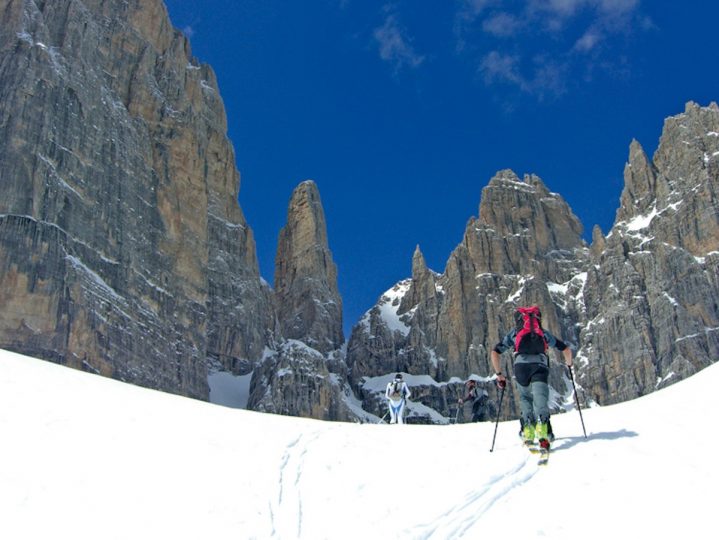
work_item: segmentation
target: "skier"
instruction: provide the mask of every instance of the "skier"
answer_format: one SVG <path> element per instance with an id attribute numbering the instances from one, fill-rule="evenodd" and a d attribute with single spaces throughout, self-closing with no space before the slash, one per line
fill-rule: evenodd
<path id="1" fill-rule="evenodd" d="M 477 422 L 486 420 L 487 418 L 488 393 L 483 389 L 479 389 L 475 380 L 470 380 L 466 383 L 467 391 L 466 395 L 458 400 L 459 406 L 462 407 L 464 403 L 471 400 L 472 404 L 472 413 L 471 422 Z"/>
<path id="2" fill-rule="evenodd" d="M 409 388 L 403 378 L 402 373 L 397 373 L 393 381 L 389 382 L 387 386 L 385 395 L 388 402 L 390 417 L 390 424 L 403 424 L 403 413 L 406 401 L 411 395 Z"/>
<path id="3" fill-rule="evenodd" d="M 572 351 L 566 344 L 541 327 L 541 313 L 537 305 L 527 308 L 518 308 L 515 314 L 516 327 L 504 336 L 490 353 L 491 362 L 496 374 L 498 388 L 503 389 L 506 385 L 506 376 L 501 372 L 500 355 L 511 348 L 514 352 L 514 373 L 520 396 L 520 406 L 522 433 L 525 444 L 532 447 L 536 436 L 541 449 L 549 450 L 550 444 L 550 415 L 548 404 L 549 391 L 548 380 L 549 374 L 547 348 L 552 346 L 561 352 L 567 366 L 572 367 Z"/>

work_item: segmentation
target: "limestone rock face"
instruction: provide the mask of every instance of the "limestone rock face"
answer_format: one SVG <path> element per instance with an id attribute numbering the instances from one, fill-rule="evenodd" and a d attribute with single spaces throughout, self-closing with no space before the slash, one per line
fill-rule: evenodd
<path id="1" fill-rule="evenodd" d="M 0 181 L 3 193 L 0 208 L 0 346 L 154 388 L 206 399 L 208 394 L 206 361 L 208 356 L 233 366 L 259 356 L 271 336 L 273 319 L 268 288 L 260 283 L 252 234 L 237 203 L 239 179 L 226 129 L 225 113 L 212 70 L 193 59 L 185 36 L 172 28 L 161 0 L 134 1 L 66 0 L 51 1 L 5 0 L 0 5 Z"/>
<path id="2" fill-rule="evenodd" d="M 344 341 L 342 326 L 342 302 L 337 286 L 337 269 L 329 250 L 324 212 L 316 184 L 311 181 L 304 181 L 293 192 L 289 205 L 286 226 L 281 230 L 276 258 L 275 289 L 281 333 L 285 338 L 301 340 L 313 348 L 323 353 L 338 349 Z"/>
<path id="3" fill-rule="evenodd" d="M 477 271 L 484 273 L 539 275 L 555 278 L 562 273 L 561 267 L 564 256 L 583 246 L 582 235 L 583 227 L 561 196 L 550 192 L 539 177 L 527 174 L 521 181 L 512 171 L 500 171 L 483 191 L 478 220 L 468 226 L 467 245 L 472 259 L 478 262 Z"/>
<path id="4" fill-rule="evenodd" d="M 658 149 L 650 161 L 636 141 L 631 144 L 629 160 L 625 168 L 625 186 L 615 224 L 603 243 L 603 249 L 593 251 L 585 293 L 587 312 L 582 325 L 580 359 L 582 384 L 593 399 L 602 403 L 614 403 L 642 395 L 687 377 L 719 358 L 719 292 L 717 288 L 719 261 L 719 110 L 715 102 L 706 108 L 689 102 L 684 113 L 666 120 Z"/>

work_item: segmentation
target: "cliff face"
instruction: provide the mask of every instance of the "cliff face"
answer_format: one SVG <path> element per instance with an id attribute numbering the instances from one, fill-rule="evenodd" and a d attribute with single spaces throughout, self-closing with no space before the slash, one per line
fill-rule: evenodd
<path id="1" fill-rule="evenodd" d="M 268 290 L 259 281 L 253 238 L 237 203 L 238 180 L 233 150 L 226 136 L 226 118 L 213 72 L 192 58 L 187 40 L 170 25 L 163 3 L 158 0 L 119 2 L 83 0 L 36 1 L 6 0 L 0 3 L 0 176 L 4 196 L 0 202 L 0 287 L 4 309 L 0 314 L 0 346 L 140 384 L 202 398 L 207 398 L 206 357 L 214 357 L 227 366 L 238 366 L 254 355 L 259 355 L 271 337 L 272 319 Z M 252 310 L 255 318 L 240 317 Z"/>
<path id="2" fill-rule="evenodd" d="M 658 149 L 650 161 L 637 141 L 632 143 L 624 174 L 625 185 L 615 224 L 606 239 L 596 232 L 586 290 L 586 318 L 582 320 L 580 360 L 582 384 L 592 397 L 601 403 L 612 403 L 634 398 L 687 377 L 719 358 L 719 189 L 719 108 L 714 102 L 707 108 L 689 102 L 684 113 L 666 120 Z"/>

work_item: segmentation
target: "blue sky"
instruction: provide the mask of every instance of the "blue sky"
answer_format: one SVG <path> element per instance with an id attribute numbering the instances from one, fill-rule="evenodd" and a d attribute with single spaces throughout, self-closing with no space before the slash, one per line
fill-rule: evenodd
<path id="1" fill-rule="evenodd" d="M 256 237 L 261 274 L 272 284 L 277 241 L 293 188 L 303 180 L 313 179 L 319 187 L 327 219 L 330 248 L 337 264 L 347 333 L 384 290 L 411 274 L 411 257 L 418 243 L 432 269 L 442 273 L 449 254 L 460 243 L 467 220 L 478 212 L 481 191 L 496 171 L 506 168 L 539 175 L 551 190 L 560 193 L 583 223 L 588 241 L 595 223 L 606 233 L 613 222 L 623 184 L 622 174 L 631 140 L 635 137 L 650 155 L 655 151 L 665 117 L 680 113 L 689 99 L 704 105 L 719 99 L 719 48 L 715 43 L 719 3 L 702 1 L 578 0 L 397 0 L 392 2 L 367 0 L 168 0 L 167 5 L 173 24 L 190 38 L 193 55 L 214 68 L 228 115 L 228 134 L 233 143 L 241 177 L 240 204 Z"/>

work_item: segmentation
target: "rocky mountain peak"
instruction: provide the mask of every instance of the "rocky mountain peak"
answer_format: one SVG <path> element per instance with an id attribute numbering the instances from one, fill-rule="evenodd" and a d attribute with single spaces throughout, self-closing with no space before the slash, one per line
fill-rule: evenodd
<path id="1" fill-rule="evenodd" d="M 465 231 L 463 242 L 450 258 L 448 267 L 454 264 L 453 259 L 464 254 L 471 260 L 477 273 L 491 273 L 521 275 L 533 274 L 546 276 L 552 279 L 559 279 L 555 262 L 574 250 L 585 246 L 582 237 L 582 225 L 561 196 L 549 191 L 541 179 L 535 175 L 526 175 L 521 180 L 513 171 L 505 170 L 497 173 L 483 190 L 479 210 L 479 219 L 470 221 Z"/>
<path id="2" fill-rule="evenodd" d="M 435 274 L 427 267 L 425 259 L 420 249 L 419 245 L 417 245 L 414 252 L 412 260 L 412 276 L 409 289 L 406 294 L 402 297 L 400 306 L 398 312 L 400 315 L 410 310 L 417 305 L 430 299 L 435 297 L 437 293 L 436 286 Z"/>
<path id="3" fill-rule="evenodd" d="M 342 303 L 337 284 L 337 269 L 328 246 L 325 216 L 317 186 L 312 180 L 300 183 L 294 191 L 289 202 L 286 225 L 280 233 L 276 258 L 275 279 L 275 291 L 278 309 L 278 318 L 282 334 L 285 338 L 301 340 L 322 353 L 338 349 L 344 341 L 342 326 Z"/>
<path id="4" fill-rule="evenodd" d="M 696 256 L 719 249 L 719 219 L 716 209 L 717 185 L 719 178 L 719 107 L 713 102 L 708 108 L 689 102 L 684 113 L 666 119 L 659 146 L 651 162 L 635 140 L 630 146 L 630 156 L 625 171 L 625 185 L 615 227 L 621 234 L 636 238 L 660 240 L 671 245 L 686 247 Z"/>
<path id="5" fill-rule="evenodd" d="M 427 271 L 427 266 L 419 245 L 417 245 L 413 254 L 412 263 L 412 271 L 413 277 L 421 275 Z"/>
<path id="6" fill-rule="evenodd" d="M 573 249 L 582 245 L 581 237 L 583 228 L 581 223 L 560 195 L 550 192 L 541 179 L 535 175 L 525 175 L 522 181 L 512 170 L 504 170 L 497 173 L 483 190 L 479 211 L 479 226 L 494 230 L 497 235 L 504 238 L 511 236 L 530 238 L 534 246 L 527 246 L 531 252 L 544 253 L 554 250 Z"/>
<path id="7" fill-rule="evenodd" d="M 620 221 L 629 217 L 646 212 L 651 206 L 656 198 L 656 171 L 653 164 L 649 159 L 641 145 L 636 139 L 631 141 L 629 153 L 629 159 L 625 166 L 624 173 L 625 185 L 620 200 L 620 207 L 617 212 L 617 220 Z"/>

